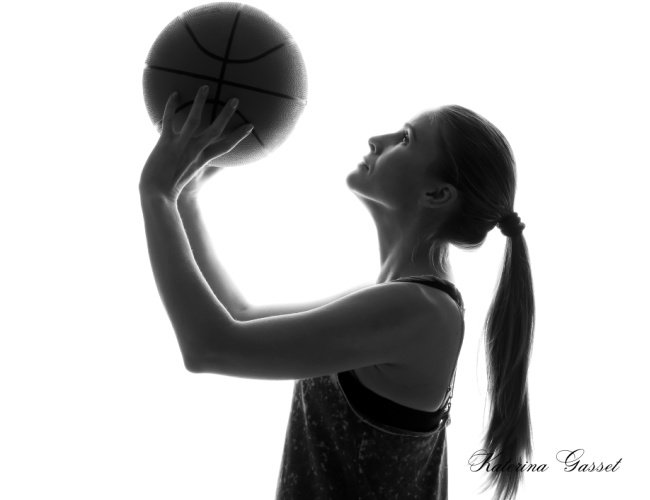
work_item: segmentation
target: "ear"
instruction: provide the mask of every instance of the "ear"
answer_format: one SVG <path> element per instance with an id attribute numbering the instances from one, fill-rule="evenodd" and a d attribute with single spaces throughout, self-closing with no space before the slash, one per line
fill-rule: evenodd
<path id="1" fill-rule="evenodd" d="M 447 183 L 442 183 L 436 185 L 428 186 L 423 192 L 420 201 L 421 206 L 429 208 L 441 208 L 447 205 L 453 204 L 457 198 L 458 193 L 455 187 Z"/>

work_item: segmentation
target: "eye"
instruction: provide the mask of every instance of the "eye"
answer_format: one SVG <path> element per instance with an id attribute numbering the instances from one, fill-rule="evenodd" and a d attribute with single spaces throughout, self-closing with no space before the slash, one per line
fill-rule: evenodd
<path id="1" fill-rule="evenodd" d="M 406 138 L 407 141 L 407 144 L 410 143 L 410 138 L 409 140 L 408 132 L 405 131 L 403 135 L 402 144 Z"/>

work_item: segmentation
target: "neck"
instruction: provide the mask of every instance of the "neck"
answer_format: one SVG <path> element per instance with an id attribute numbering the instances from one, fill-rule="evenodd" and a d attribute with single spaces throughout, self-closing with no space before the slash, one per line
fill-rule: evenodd
<path id="1" fill-rule="evenodd" d="M 451 275 L 446 259 L 441 269 L 437 269 L 431 261 L 429 255 L 429 245 L 432 243 L 425 240 L 427 234 L 417 220 L 400 219 L 392 214 L 380 213 L 373 211 L 378 236 L 380 251 L 380 271 L 376 283 L 383 283 L 398 278 L 422 275 L 431 275 L 451 281 Z"/>

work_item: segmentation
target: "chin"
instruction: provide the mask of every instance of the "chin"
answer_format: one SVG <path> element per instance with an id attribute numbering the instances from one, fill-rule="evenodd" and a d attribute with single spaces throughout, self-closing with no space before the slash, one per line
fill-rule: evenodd
<path id="1" fill-rule="evenodd" d="M 358 198 L 362 199 L 366 199 L 370 198 L 369 194 L 366 187 L 361 184 L 358 179 L 353 173 L 347 177 L 347 185 L 350 191 L 354 193 Z"/>
<path id="2" fill-rule="evenodd" d="M 358 181 L 359 176 L 360 176 L 358 171 L 352 171 L 354 172 L 350 172 L 346 178 L 346 182 L 349 188 L 353 190 L 357 189 L 360 183 Z"/>

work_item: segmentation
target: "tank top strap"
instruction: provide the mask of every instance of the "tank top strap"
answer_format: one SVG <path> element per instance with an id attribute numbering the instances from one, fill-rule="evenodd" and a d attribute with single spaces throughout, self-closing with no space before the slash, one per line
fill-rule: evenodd
<path id="1" fill-rule="evenodd" d="M 464 315 L 465 311 L 464 303 L 461 295 L 459 291 L 452 282 L 432 275 L 420 275 L 416 276 L 411 276 L 393 279 L 391 282 L 412 282 L 427 285 L 442 290 L 452 297 L 452 298 L 457 304 L 463 315 Z"/>
<path id="2" fill-rule="evenodd" d="M 456 369 L 455 367 L 452 377 L 452 379 L 449 386 L 448 387 L 447 391 L 448 395 L 446 400 L 445 403 L 443 403 L 442 407 L 446 407 L 447 411 L 451 408 L 451 402 L 453 395 L 453 391 L 455 383 Z"/>

